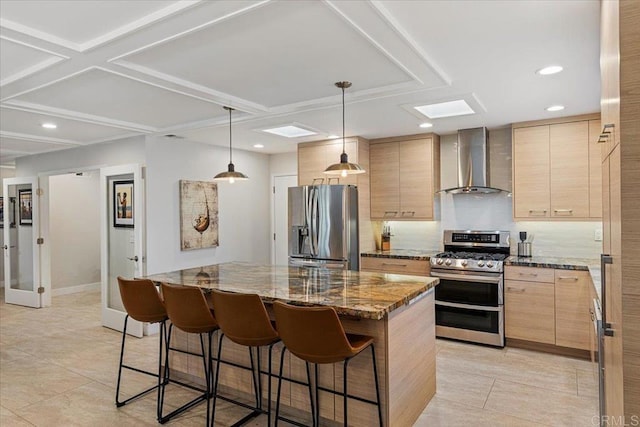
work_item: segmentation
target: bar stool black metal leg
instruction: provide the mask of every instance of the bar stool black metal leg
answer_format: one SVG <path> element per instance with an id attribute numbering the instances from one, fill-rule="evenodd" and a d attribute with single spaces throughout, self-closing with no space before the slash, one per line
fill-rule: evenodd
<path id="1" fill-rule="evenodd" d="M 377 409 L 378 409 L 379 425 L 381 427 L 383 426 L 382 411 L 380 397 L 379 389 L 379 385 L 377 369 L 377 365 L 374 347 L 374 345 L 371 345 L 371 349 L 373 365 L 374 376 L 376 393 Z"/>
<path id="2" fill-rule="evenodd" d="M 320 414 L 319 393 L 319 379 L 318 370 L 319 372 L 318 364 L 314 364 L 315 388 L 316 404 L 315 408 L 316 410 L 315 415 L 315 419 L 318 425 L 320 424 L 319 419 L 320 421 Z"/>
<path id="3" fill-rule="evenodd" d="M 220 363 L 222 347 L 222 342 L 224 337 L 224 333 L 219 332 L 219 336 L 217 354 L 215 375 L 214 380 L 212 396 L 213 401 L 212 404 L 213 408 L 213 412 L 211 418 L 211 427 L 213 427 L 215 422 L 215 413 L 218 391 L 217 393 L 219 378 Z"/>
<path id="4" fill-rule="evenodd" d="M 260 407 L 258 384 L 258 382 L 256 378 L 256 372 L 254 359 L 253 355 L 253 351 L 251 346 L 249 346 L 250 364 L 252 377 L 252 381 L 254 390 L 254 394 L 256 401 L 256 408 Z"/>
<path id="5" fill-rule="evenodd" d="M 272 387 L 272 351 L 274 344 L 269 345 L 268 354 L 268 384 L 267 403 L 268 407 L 267 409 L 268 423 L 268 427 L 271 427 L 271 409 Z"/>
<path id="6" fill-rule="evenodd" d="M 275 421 L 275 427 L 277 427 L 279 420 L 280 399 L 281 395 L 281 390 L 283 371 L 284 360 L 284 356 L 286 351 L 286 347 L 283 347 L 282 349 L 279 368 L 279 372 L 277 392 L 276 406 Z"/>
<path id="7" fill-rule="evenodd" d="M 307 380 L 308 384 L 308 388 L 310 400 L 311 409 L 313 426 L 317 427 L 319 424 L 316 418 L 316 405 L 314 405 L 313 389 L 310 372 L 309 362 L 305 362 L 306 366 Z M 317 364 L 316 366 L 316 376 L 317 374 Z M 316 377 L 316 384 L 317 382 L 317 375 Z"/>
<path id="8" fill-rule="evenodd" d="M 158 421 L 161 417 L 160 408 L 160 399 L 161 389 L 163 382 L 162 360 L 163 358 L 163 342 L 165 338 L 164 334 L 166 325 L 165 321 L 161 322 L 160 321 L 159 342 L 158 379 L 157 387 L 158 387 L 156 411 L 158 413 L 156 414 Z"/>
<path id="9" fill-rule="evenodd" d="M 348 427 L 348 404 L 347 379 L 348 363 L 351 359 L 345 359 L 343 369 L 343 391 L 344 395 L 343 396 L 343 423 L 344 427 Z"/>
<path id="10" fill-rule="evenodd" d="M 169 366 L 170 360 L 169 356 L 170 352 L 170 344 L 171 336 L 173 328 L 173 324 L 170 324 L 166 339 L 165 352 L 165 366 L 163 380 L 161 388 L 160 399 L 160 403 L 158 411 L 158 421 L 162 422 L 163 415 L 163 410 L 164 398 L 166 386 L 170 379 L 170 370 Z"/>
<path id="11" fill-rule="evenodd" d="M 117 381 L 116 394 L 116 407 L 120 407 L 124 405 L 124 403 L 119 401 L 119 394 L 121 379 L 123 360 L 125 344 L 126 335 L 126 331 L 129 315 L 127 314 L 124 321 L 124 327 L 122 335 L 122 339 L 120 356 L 119 361 L 119 368 Z"/>

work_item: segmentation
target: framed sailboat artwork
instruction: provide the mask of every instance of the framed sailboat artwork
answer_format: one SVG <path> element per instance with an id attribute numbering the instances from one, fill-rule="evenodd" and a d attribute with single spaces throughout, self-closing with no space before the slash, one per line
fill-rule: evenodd
<path id="1" fill-rule="evenodd" d="M 205 181 L 196 181 L 180 180 L 180 230 L 181 250 L 189 250 L 216 247 L 218 246 L 218 197 L 217 184 Z"/>

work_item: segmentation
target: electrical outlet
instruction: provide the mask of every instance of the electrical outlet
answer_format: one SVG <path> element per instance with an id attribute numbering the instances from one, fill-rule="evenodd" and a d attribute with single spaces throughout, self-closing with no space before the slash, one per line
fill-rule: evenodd
<path id="1" fill-rule="evenodd" d="M 597 228 L 594 232 L 594 241 L 602 241 L 603 239 L 603 231 L 601 228 Z"/>

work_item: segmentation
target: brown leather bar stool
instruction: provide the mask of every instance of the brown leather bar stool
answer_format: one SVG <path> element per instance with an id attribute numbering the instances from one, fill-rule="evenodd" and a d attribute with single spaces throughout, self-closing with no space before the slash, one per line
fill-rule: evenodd
<path id="1" fill-rule="evenodd" d="M 252 410 L 252 412 L 233 425 L 239 425 L 264 412 L 262 405 L 262 392 L 260 347 L 268 346 L 268 391 L 267 406 L 268 426 L 271 426 L 271 382 L 272 348 L 280 340 L 277 332 L 274 328 L 261 298 L 255 294 L 242 294 L 213 290 L 213 303 L 215 315 L 222 333 L 219 336 L 219 340 L 213 392 L 213 403 L 212 426 L 214 422 L 216 398 L 221 398 Z M 220 368 L 223 337 L 226 337 L 233 342 L 239 345 L 248 347 L 251 364 L 252 379 L 256 401 L 255 407 L 220 396 L 217 392 L 220 373 Z M 254 362 L 254 348 L 256 355 L 257 362 Z"/>
<path id="2" fill-rule="evenodd" d="M 376 405 L 378 410 L 379 425 L 382 426 L 382 415 L 375 352 L 372 337 L 345 333 L 336 311 L 333 307 L 298 307 L 276 301 L 273 306 L 278 332 L 287 350 L 306 362 L 309 392 L 314 426 L 319 426 L 319 418 L 318 391 L 320 390 L 343 396 L 344 414 L 344 426 L 348 426 L 348 399 L 354 399 Z M 371 347 L 376 394 L 376 402 L 348 394 L 347 387 L 347 370 L 349 361 L 368 347 Z M 343 392 L 320 387 L 318 383 L 318 364 L 332 364 L 343 361 Z M 280 396 L 283 364 L 285 350 L 281 355 L 277 396 L 275 420 L 276 426 L 280 418 L 279 414 Z M 315 370 L 315 405 L 312 396 L 312 389 L 309 372 L 309 363 L 313 363 Z M 292 423 L 302 425 L 296 422 Z"/>
<path id="3" fill-rule="evenodd" d="M 126 313 L 123 330 L 115 401 L 118 408 L 153 390 L 158 388 L 157 405 L 157 419 L 161 418 L 160 405 L 160 390 L 162 383 L 163 338 L 166 342 L 166 327 L 167 313 L 163 303 L 153 282 L 149 280 L 129 280 L 121 277 L 117 277 L 121 297 Z M 160 329 L 158 360 L 158 372 L 154 373 L 124 364 L 124 355 L 127 325 L 130 317 L 140 322 L 159 323 Z M 159 380 L 157 384 L 120 402 L 119 395 L 123 368 L 155 377 Z"/>
<path id="4" fill-rule="evenodd" d="M 212 389 L 212 349 L 213 333 L 219 329 L 218 324 L 206 301 L 201 289 L 197 287 L 168 285 L 163 283 L 161 287 L 168 316 L 171 323 L 167 337 L 166 364 L 164 379 L 161 389 L 160 406 L 160 415 L 162 410 L 166 385 L 170 382 L 178 384 L 201 393 L 200 395 L 165 416 L 161 416 L 159 422 L 164 423 L 177 415 L 206 400 L 207 404 L 206 421 L 209 427 L 210 413 L 210 400 Z M 169 354 L 170 350 L 202 358 L 205 376 L 205 390 L 186 383 L 171 379 L 169 366 Z M 172 331 L 174 326 L 184 332 L 191 334 L 199 334 L 201 353 L 196 353 L 171 347 L 170 344 Z M 208 351 L 205 351 L 205 344 L 203 336 L 207 337 Z"/>

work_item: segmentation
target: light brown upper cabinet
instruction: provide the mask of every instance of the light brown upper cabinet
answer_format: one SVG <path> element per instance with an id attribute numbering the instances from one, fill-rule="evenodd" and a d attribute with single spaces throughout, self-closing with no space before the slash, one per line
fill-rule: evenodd
<path id="1" fill-rule="evenodd" d="M 514 186 L 513 196 L 514 220 L 553 219 L 583 219 L 602 218 L 601 194 L 601 184 L 598 180 L 601 173 L 601 167 L 598 161 L 599 151 L 593 138 L 599 123 L 597 115 L 558 119 L 547 122 L 532 122 L 515 124 L 513 132 L 513 158 Z"/>
<path id="2" fill-rule="evenodd" d="M 439 188 L 439 165 L 440 161 L 439 148 L 439 136 L 435 134 L 409 136 L 374 140 L 370 144 L 371 219 L 384 220 L 429 220 L 434 219 L 434 203 L 435 193 Z"/>
<path id="3" fill-rule="evenodd" d="M 298 185 L 328 184 L 328 175 L 324 174 L 324 171 L 329 165 L 340 162 L 340 155 L 343 149 L 342 139 L 305 143 L 298 144 Z M 350 163 L 359 163 L 359 146 L 363 145 L 358 138 L 347 138 L 345 144 L 345 151 L 348 155 Z M 337 180 L 333 177 L 330 183 L 339 184 L 346 184 L 357 185 L 357 175 L 350 175 L 343 178 L 341 177 Z"/>

